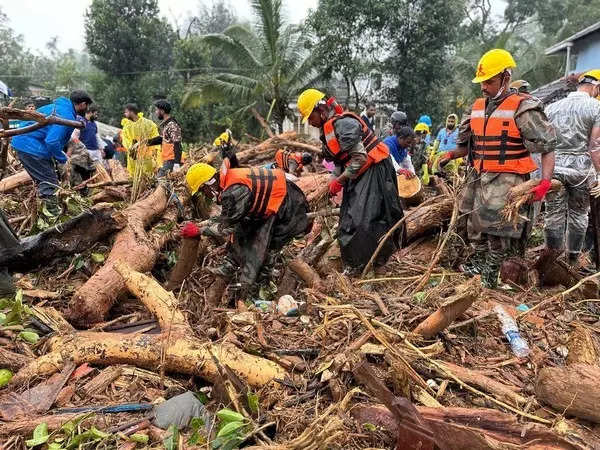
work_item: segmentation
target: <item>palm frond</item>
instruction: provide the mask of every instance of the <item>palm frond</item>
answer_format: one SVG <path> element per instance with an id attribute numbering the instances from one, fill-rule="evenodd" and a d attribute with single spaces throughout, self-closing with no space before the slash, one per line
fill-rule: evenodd
<path id="1" fill-rule="evenodd" d="M 257 28 L 261 33 L 263 37 L 263 42 L 264 48 L 269 57 L 272 65 L 276 64 L 278 52 L 278 42 L 280 38 L 280 33 L 282 25 L 281 11 L 282 0 L 252 0 L 251 5 L 257 18 Z"/>
<path id="2" fill-rule="evenodd" d="M 224 102 L 232 98 L 240 99 L 244 101 L 251 99 L 255 96 L 256 85 L 255 80 L 237 75 L 224 73 L 213 76 L 204 76 L 196 77 L 189 86 L 182 100 L 182 106 L 186 109 L 192 108 L 211 103 L 215 103 Z"/>
<path id="3" fill-rule="evenodd" d="M 224 34 L 209 34 L 202 37 L 203 42 L 212 47 L 221 51 L 226 54 L 241 67 L 246 67 L 250 70 L 262 68 L 262 64 L 252 52 L 252 51 L 241 42 L 231 37 Z"/>
<path id="4" fill-rule="evenodd" d="M 256 56 L 260 55 L 260 52 L 262 48 L 259 37 L 248 25 L 240 24 L 235 24 L 230 26 L 222 32 L 223 34 L 230 37 L 236 41 L 242 43 Z"/>

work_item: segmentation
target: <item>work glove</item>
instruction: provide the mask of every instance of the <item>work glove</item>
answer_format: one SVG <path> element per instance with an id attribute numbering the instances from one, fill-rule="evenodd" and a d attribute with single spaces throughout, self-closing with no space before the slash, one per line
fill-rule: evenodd
<path id="1" fill-rule="evenodd" d="M 329 192 L 330 196 L 334 196 L 338 194 L 343 188 L 343 185 L 339 182 L 337 178 L 335 178 L 330 181 L 329 186 Z"/>
<path id="2" fill-rule="evenodd" d="M 136 142 L 130 147 L 128 153 L 130 157 L 131 158 L 135 160 L 137 159 L 137 152 L 139 147 L 139 143 Z"/>
<path id="3" fill-rule="evenodd" d="M 185 239 L 193 239 L 198 237 L 201 233 L 201 229 L 193 222 L 186 222 L 181 228 L 180 233 L 181 237 Z"/>
<path id="4" fill-rule="evenodd" d="M 542 201 L 551 187 L 551 181 L 543 178 L 536 187 L 529 191 L 534 194 L 533 197 L 532 202 Z"/>
<path id="5" fill-rule="evenodd" d="M 415 177 L 415 174 L 409 170 L 405 169 L 399 169 L 397 172 L 398 175 L 404 175 L 407 179 L 411 179 Z"/>
<path id="6" fill-rule="evenodd" d="M 590 195 L 596 198 L 600 197 L 600 173 L 597 173 L 596 178 L 596 183 L 590 190 Z"/>
<path id="7" fill-rule="evenodd" d="M 454 153 L 451 151 L 444 153 L 439 157 L 438 162 L 438 166 L 441 168 L 445 167 L 453 158 L 454 160 Z"/>

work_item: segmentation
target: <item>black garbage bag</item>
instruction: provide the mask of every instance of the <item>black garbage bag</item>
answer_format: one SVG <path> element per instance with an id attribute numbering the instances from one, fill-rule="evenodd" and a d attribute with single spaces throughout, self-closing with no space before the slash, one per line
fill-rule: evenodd
<path id="1" fill-rule="evenodd" d="M 348 181 L 344 187 L 343 196 L 340 213 L 340 221 L 338 239 L 340 247 L 342 260 L 346 266 L 354 268 L 362 268 L 367 264 L 379 244 L 380 239 L 403 217 L 403 212 L 398 195 L 397 178 L 392 164 L 389 158 L 372 166 L 357 179 Z M 404 234 L 404 225 L 389 238 L 376 259 L 374 266 L 382 266 L 388 259 L 401 246 L 401 239 Z"/>
<path id="2" fill-rule="evenodd" d="M 240 283 L 248 285 L 254 283 L 260 270 L 264 263 L 269 250 L 279 250 L 294 238 L 301 235 L 307 231 L 309 222 L 307 215 L 309 206 L 304 194 L 292 181 L 287 181 L 287 194 L 277 214 L 266 219 L 260 220 L 244 219 L 236 228 L 232 244 L 233 256 L 241 267 Z"/>

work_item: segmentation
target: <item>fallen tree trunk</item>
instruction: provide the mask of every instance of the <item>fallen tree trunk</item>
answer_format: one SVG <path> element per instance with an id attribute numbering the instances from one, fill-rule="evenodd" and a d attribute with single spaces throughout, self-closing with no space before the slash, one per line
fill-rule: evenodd
<path id="1" fill-rule="evenodd" d="M 0 368 L 11 369 L 9 370 L 15 371 L 20 369 L 28 364 L 32 361 L 32 358 L 21 354 L 15 353 L 1 347 L 0 348 Z"/>
<path id="2" fill-rule="evenodd" d="M 116 187 L 107 186 L 102 190 L 91 197 L 91 199 L 94 204 L 104 202 L 112 203 L 113 202 L 123 201 L 127 199 L 127 194 L 125 190 L 120 188 Z"/>
<path id="3" fill-rule="evenodd" d="M 199 251 L 204 252 L 205 249 L 203 245 L 201 247 L 201 238 L 182 238 L 177 261 L 175 265 L 172 269 L 168 277 L 165 287 L 168 290 L 172 290 L 181 285 L 184 280 L 191 272 L 199 257 Z"/>
<path id="4" fill-rule="evenodd" d="M 309 288 L 313 288 L 317 290 L 324 291 L 325 287 L 318 273 L 305 261 L 298 257 L 289 262 L 289 268 L 304 281 Z"/>
<path id="5" fill-rule="evenodd" d="M 110 171 L 111 176 L 113 181 L 119 182 L 129 180 L 129 175 L 126 169 L 122 166 L 120 162 L 114 159 L 108 160 L 108 164 Z"/>
<path id="6" fill-rule="evenodd" d="M 541 369 L 537 375 L 535 390 L 537 399 L 551 406 L 562 414 L 571 415 L 600 424 L 600 390 L 597 383 L 600 378 L 600 367 L 583 364 L 574 364 L 567 367 L 546 367 Z"/>
<path id="7" fill-rule="evenodd" d="M 449 298 L 441 305 L 439 309 L 429 316 L 414 329 L 413 333 L 418 334 L 426 338 L 432 337 L 443 330 L 468 309 L 479 296 L 481 291 L 481 285 L 479 277 L 471 279 L 466 283 L 457 287 L 457 293 Z"/>
<path id="8" fill-rule="evenodd" d="M 53 259 L 76 253 L 82 252 L 90 248 L 92 244 L 122 228 L 125 226 L 125 217 L 111 205 L 105 204 L 98 204 L 87 211 L 61 224 L 45 230 L 39 234 L 22 239 L 17 247 L 6 249 L 0 249 L 0 266 L 5 266 L 13 270 L 30 270 Z"/>
<path id="9" fill-rule="evenodd" d="M 21 171 L 15 174 L 0 180 L 0 193 L 8 192 L 18 187 L 32 182 L 33 181 L 29 175 L 25 170 L 21 170 Z"/>
<path id="10" fill-rule="evenodd" d="M 573 430 L 567 436 L 563 436 L 542 425 L 531 423 L 523 424 L 519 422 L 515 416 L 491 409 L 477 408 L 462 408 L 452 407 L 436 408 L 416 406 L 416 409 L 425 422 L 435 433 L 438 441 L 444 450 L 488 450 L 492 448 L 511 448 L 515 447 L 542 450 L 583 450 L 589 448 L 590 443 L 597 440 L 582 432 Z M 361 424 L 370 423 L 388 430 L 395 436 L 399 433 L 394 415 L 383 405 L 379 404 L 371 405 L 359 404 L 352 407 L 349 414 Z"/>
<path id="11" fill-rule="evenodd" d="M 117 262 L 124 262 L 130 265 L 134 270 L 147 271 L 154 266 L 159 250 L 158 246 L 146 233 L 145 228 L 154 220 L 163 213 L 167 205 L 168 196 L 164 187 L 160 184 L 155 191 L 144 199 L 138 201 L 126 209 L 123 213 L 126 219 L 126 226 L 117 235 L 111 251 L 104 265 L 83 285 L 74 294 L 69 305 L 68 319 L 78 326 L 85 327 L 103 320 L 110 309 L 119 296 L 127 290 L 124 282 L 115 271 L 114 267 Z"/>
<path id="12" fill-rule="evenodd" d="M 283 378 L 286 374 L 285 370 L 274 362 L 245 353 L 232 344 L 213 344 L 209 341 L 202 341 L 196 338 L 179 307 L 178 301 L 173 294 L 165 290 L 153 279 L 133 270 L 126 264 L 116 262 L 112 265 L 115 273 L 132 293 L 156 316 L 161 328 L 161 334 L 156 335 L 91 332 L 85 331 L 53 338 L 49 342 L 50 352 L 40 357 L 18 372 L 10 382 L 18 386 L 36 376 L 48 375 L 57 371 L 68 361 L 72 360 L 78 365 L 84 363 L 103 365 L 129 364 L 148 369 L 195 375 L 214 383 L 221 377 L 215 360 L 222 366 L 227 366 L 253 387 L 260 387 L 269 383 L 275 378 Z"/>
<path id="13" fill-rule="evenodd" d="M 449 220 L 452 214 L 454 203 L 451 198 L 443 197 L 438 201 L 429 205 L 421 207 L 417 207 L 418 211 L 406 220 L 406 230 L 407 242 L 410 242 L 429 233 L 434 230 L 440 228 L 443 224 Z"/>
<path id="14" fill-rule="evenodd" d="M 297 134 L 293 131 L 289 131 L 278 135 L 273 136 L 252 148 L 238 153 L 236 154 L 238 161 L 242 164 L 246 164 L 250 162 L 261 162 L 273 158 L 276 151 L 281 148 L 287 147 L 295 150 L 313 153 L 314 154 L 320 154 L 321 150 L 319 147 L 296 141 Z"/>

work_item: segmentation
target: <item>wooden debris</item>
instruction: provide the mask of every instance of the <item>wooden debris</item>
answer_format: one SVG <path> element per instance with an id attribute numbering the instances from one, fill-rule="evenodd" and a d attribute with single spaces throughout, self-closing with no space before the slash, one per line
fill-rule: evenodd
<path id="1" fill-rule="evenodd" d="M 533 198 L 531 191 L 534 188 L 539 184 L 540 180 L 538 179 L 532 179 L 516 186 L 510 189 L 508 194 L 506 203 L 501 213 L 504 220 L 508 223 L 513 224 L 516 228 L 519 222 L 522 222 L 523 220 L 519 213 L 520 208 L 525 204 L 531 202 Z M 552 178 L 549 192 L 555 192 L 562 189 L 562 182 Z"/>
<path id="2" fill-rule="evenodd" d="M 8 192 L 20 186 L 31 183 L 33 181 L 29 175 L 25 170 L 21 170 L 21 171 L 15 174 L 0 180 L 0 193 Z"/>
<path id="3" fill-rule="evenodd" d="M 108 367 L 102 371 L 95 377 L 87 383 L 82 389 L 82 397 L 86 397 L 104 391 L 106 387 L 116 380 L 122 375 L 122 371 L 120 367 Z"/>
<path id="4" fill-rule="evenodd" d="M 201 244 L 201 238 L 182 238 L 177 261 L 169 274 L 168 279 L 165 285 L 167 290 L 172 290 L 181 285 L 184 280 L 192 271 L 199 257 L 199 253 L 204 253 L 205 246 Z"/>
<path id="5" fill-rule="evenodd" d="M 15 371 L 20 369 L 31 362 L 32 358 L 21 354 L 12 352 L 0 346 L 0 368 L 9 369 Z"/>
<path id="6" fill-rule="evenodd" d="M 567 365 L 579 364 L 598 365 L 598 356 L 597 351 L 592 334 L 589 330 L 580 325 L 575 327 L 575 330 L 570 334 L 567 346 L 569 352 L 567 358 Z"/>

